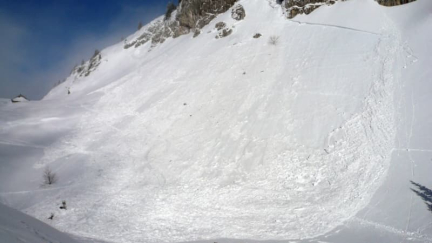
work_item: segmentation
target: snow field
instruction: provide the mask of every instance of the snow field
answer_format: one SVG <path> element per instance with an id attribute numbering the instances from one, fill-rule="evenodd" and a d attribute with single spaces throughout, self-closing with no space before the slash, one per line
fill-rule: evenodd
<path id="1" fill-rule="evenodd" d="M 122 42 L 102 51 L 102 65 L 86 79 L 71 77 L 51 92 L 39 106 L 49 111 L 50 115 L 29 111 L 18 114 L 5 106 L 0 109 L 17 118 L 30 114 L 28 119 L 1 118 L 0 122 L 7 125 L 1 132 L 4 146 L 19 146 L 38 151 L 21 157 L 30 168 L 21 173 L 40 172 L 48 165 L 59 174 L 62 182 L 51 188 L 38 188 L 36 175 L 16 186 L 13 177 L 0 195 L 1 201 L 11 204 L 44 221 L 51 211 L 59 215 L 52 223 L 56 228 L 82 237 L 117 242 L 174 242 L 223 238 L 266 240 L 304 239 L 321 236 L 349 222 L 360 222 L 390 230 L 400 235 L 400 230 L 358 217 L 358 213 L 367 206 L 386 178 L 400 125 L 396 118 L 404 102 L 399 99 L 405 85 L 401 75 L 409 50 L 393 17 L 372 1 L 353 0 L 316 10 L 312 15 L 287 21 L 279 8 L 264 0 L 239 1 L 246 10 L 246 19 L 238 22 L 230 18 L 230 11 L 219 16 L 194 39 L 189 35 L 167 40 L 163 45 L 150 49 L 150 44 L 124 50 Z M 24 135 L 17 141 L 17 130 L 38 128 L 42 122 L 51 126 L 61 126 L 42 144 L 25 142 Z M 222 20 L 233 29 L 233 35 L 216 40 L 214 24 Z M 268 38 L 273 35 L 280 36 L 278 45 L 268 44 Z M 63 200 L 68 201 L 68 211 L 58 210 L 58 204 Z M 366 21 L 355 9 L 370 13 Z M 262 38 L 252 39 L 254 33 L 262 33 Z M 46 136 L 42 131 L 36 138 Z M 70 87 L 71 95 L 65 96 Z"/>

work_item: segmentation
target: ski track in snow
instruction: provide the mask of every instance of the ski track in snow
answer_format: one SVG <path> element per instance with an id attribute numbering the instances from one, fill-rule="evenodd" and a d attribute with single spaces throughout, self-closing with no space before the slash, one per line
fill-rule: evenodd
<path id="1" fill-rule="evenodd" d="M 47 148 L 45 146 L 41 146 L 33 144 L 30 144 L 24 141 L 17 140 L 11 141 L 13 140 L 0 140 L 0 144 L 8 145 L 13 146 L 25 147 L 38 148 L 43 149 Z"/>
<path id="2" fill-rule="evenodd" d="M 314 23 L 302 21 L 292 20 L 288 20 L 291 22 L 296 23 L 300 25 L 320 26 L 325 27 L 329 27 L 334 28 L 341 29 L 345 30 L 358 32 L 368 34 L 380 36 L 384 36 L 380 33 L 378 33 L 370 31 L 353 28 L 348 27 L 344 26 L 335 25 L 327 24 Z"/>
<path id="3" fill-rule="evenodd" d="M 405 241 L 410 239 L 421 240 L 425 242 L 432 242 L 432 238 L 425 235 L 420 234 L 417 232 L 411 232 L 404 230 L 398 229 L 390 226 L 367 220 L 360 218 L 354 217 L 348 221 L 357 222 L 361 224 L 371 226 L 376 228 L 380 230 L 386 231 L 394 234 L 399 235 L 405 238 L 406 239 L 401 242 L 405 242 Z"/>
<path id="4" fill-rule="evenodd" d="M 415 109 L 413 93 L 411 93 L 411 110 L 412 112 L 411 117 L 411 121 L 408 140 L 408 147 L 411 147 L 411 143 L 413 132 L 414 123 L 415 119 Z M 407 221 L 406 225 L 405 230 L 407 233 L 409 231 L 410 221 L 411 219 L 412 207 L 414 195 L 412 194 L 411 193 L 410 199 L 410 203 L 409 212 L 407 217 Z M 411 150 L 408 150 L 408 156 L 410 160 L 411 170 L 411 181 L 414 181 L 415 177 L 414 170 L 414 159 L 413 159 L 411 154 Z"/>

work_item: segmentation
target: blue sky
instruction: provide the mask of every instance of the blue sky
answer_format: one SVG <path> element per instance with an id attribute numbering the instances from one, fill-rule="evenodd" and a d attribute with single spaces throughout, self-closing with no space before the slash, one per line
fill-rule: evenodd
<path id="1" fill-rule="evenodd" d="M 49 0 L 0 0 L 0 98 L 11 98 L 21 93 L 32 99 L 41 99 L 57 81 L 66 78 L 75 64 L 80 63 L 83 59 L 87 60 L 93 53 L 95 49 L 100 49 L 119 42 L 121 37 L 130 35 L 136 30 L 139 22 L 147 23 L 165 12 L 168 0 Z"/>

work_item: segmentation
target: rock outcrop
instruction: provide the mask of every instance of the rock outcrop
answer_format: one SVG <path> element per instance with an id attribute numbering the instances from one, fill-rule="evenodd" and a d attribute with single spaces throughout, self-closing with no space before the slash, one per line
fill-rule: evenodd
<path id="1" fill-rule="evenodd" d="M 179 22 L 180 26 L 186 27 L 190 29 L 200 29 L 206 25 L 218 15 L 218 14 L 223 13 L 230 9 L 235 3 L 238 0 L 183 0 L 178 10 L 177 16 L 176 18 Z"/>
<path id="2" fill-rule="evenodd" d="M 97 50 L 96 50 L 93 56 L 89 61 L 85 62 L 84 62 L 80 65 L 75 67 L 72 71 L 72 75 L 73 74 L 80 77 L 87 76 L 89 76 L 91 73 L 92 72 L 96 70 L 97 68 L 101 63 L 102 58 L 101 53 Z"/>
<path id="3" fill-rule="evenodd" d="M 195 38 L 201 33 L 201 29 L 212 21 L 219 14 L 226 12 L 234 5 L 237 0 L 183 0 L 178 8 L 172 13 L 173 17 L 169 18 L 161 19 L 154 21 L 145 27 L 143 33 L 137 38 L 130 41 L 125 41 L 124 49 L 127 49 L 132 47 L 136 48 L 150 41 L 151 41 L 153 47 L 171 37 L 175 38 L 193 32 Z M 236 10 L 236 18 L 244 18 L 245 15 L 243 7 Z M 218 36 L 223 37 L 231 34 L 232 30 L 227 28 L 222 30 L 221 31 Z"/>
<path id="4" fill-rule="evenodd" d="M 378 3 L 384 6 L 395 6 L 405 4 L 416 1 L 417 0 L 377 0 Z"/>
<path id="5" fill-rule="evenodd" d="M 337 0 L 285 0 L 285 6 L 287 13 L 287 17 L 290 18 L 294 18 L 296 15 L 301 14 L 309 14 L 315 10 L 316 9 L 323 5 L 330 5 L 334 4 Z"/>
<path id="6" fill-rule="evenodd" d="M 218 31 L 218 35 L 216 36 L 217 40 L 218 38 L 222 38 L 227 36 L 231 34 L 232 33 L 232 29 L 227 27 L 226 25 L 227 24 L 223 22 L 219 22 L 217 23 L 216 23 L 215 27 Z"/>
<path id="7" fill-rule="evenodd" d="M 348 1 L 346 0 L 288 0 L 282 1 L 276 0 L 280 4 L 284 3 L 284 6 L 287 12 L 287 18 L 293 18 L 299 14 L 309 14 L 321 6 L 326 5 L 331 5 L 339 1 Z M 412 2 L 417 0 L 375 0 L 380 4 L 386 6 L 395 6 Z"/>
<path id="8" fill-rule="evenodd" d="M 215 27 L 218 31 L 226 27 L 226 23 L 222 22 L 219 22 L 215 24 Z"/>
<path id="9" fill-rule="evenodd" d="M 228 28 L 223 28 L 223 29 L 219 31 L 217 37 L 216 35 L 216 39 L 223 38 L 230 35 L 232 33 L 232 29 Z"/>
<path id="10" fill-rule="evenodd" d="M 240 5 L 236 5 L 232 10 L 232 18 L 236 20 L 243 20 L 245 18 L 246 14 L 244 9 L 242 5 L 238 4 Z"/>

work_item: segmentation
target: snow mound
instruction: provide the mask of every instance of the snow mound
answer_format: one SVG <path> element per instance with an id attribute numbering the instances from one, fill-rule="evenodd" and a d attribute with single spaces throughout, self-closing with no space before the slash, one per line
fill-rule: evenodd
<path id="1" fill-rule="evenodd" d="M 11 100 L 13 103 L 23 102 L 27 102 L 29 100 L 22 95 L 20 95 L 16 97 Z"/>

